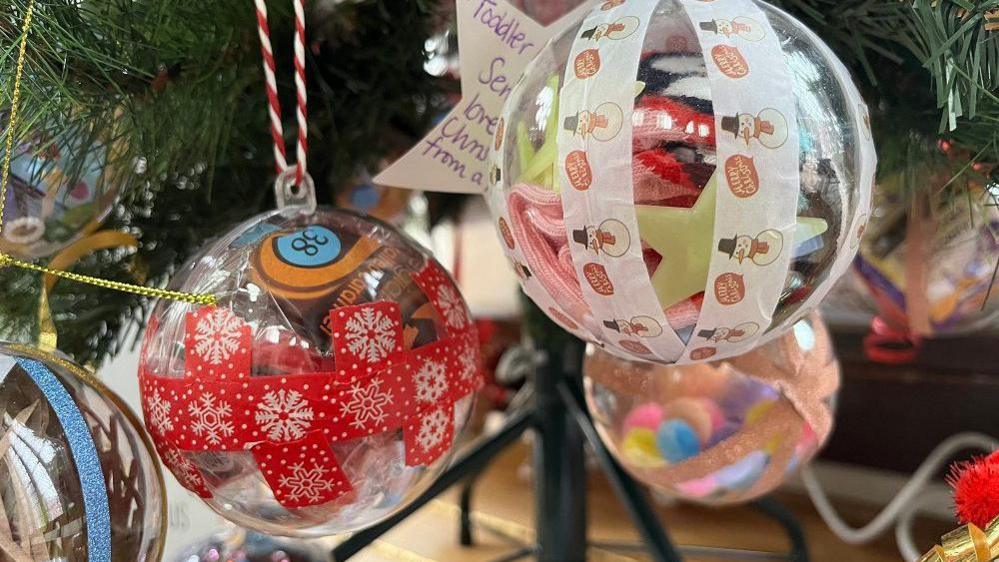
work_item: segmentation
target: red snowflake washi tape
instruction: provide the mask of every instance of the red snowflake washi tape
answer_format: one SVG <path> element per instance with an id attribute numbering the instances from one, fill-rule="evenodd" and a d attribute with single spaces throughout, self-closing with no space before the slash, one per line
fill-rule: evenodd
<path id="1" fill-rule="evenodd" d="M 401 311 L 396 303 L 378 302 L 332 309 L 329 320 L 336 366 L 334 371 L 252 377 L 253 339 L 251 327 L 231 310 L 209 306 L 189 313 L 186 323 L 184 377 L 163 377 L 140 366 L 143 411 L 151 434 L 165 464 L 187 488 L 204 497 L 211 497 L 212 475 L 202 473 L 186 453 L 250 451 L 276 499 L 287 508 L 321 505 L 353 489 L 330 445 L 401 429 L 405 445 L 405 463 L 412 467 L 432 464 L 452 447 L 455 431 L 455 403 L 482 385 L 477 335 L 460 294 L 440 266 L 430 265 L 413 278 L 433 306 L 445 330 L 438 342 L 405 351 Z"/>

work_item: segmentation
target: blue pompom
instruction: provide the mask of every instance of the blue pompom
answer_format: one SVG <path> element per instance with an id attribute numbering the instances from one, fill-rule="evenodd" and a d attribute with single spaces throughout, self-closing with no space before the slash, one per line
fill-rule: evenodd
<path id="1" fill-rule="evenodd" d="M 702 450 L 699 437 L 692 427 L 685 421 L 681 419 L 672 419 L 661 424 L 658 430 L 656 439 L 657 447 L 664 458 L 671 463 L 678 463 L 697 455 Z"/>

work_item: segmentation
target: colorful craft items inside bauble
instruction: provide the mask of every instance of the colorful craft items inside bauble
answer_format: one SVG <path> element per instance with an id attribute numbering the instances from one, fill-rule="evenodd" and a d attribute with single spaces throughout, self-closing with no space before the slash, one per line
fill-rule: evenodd
<path id="1" fill-rule="evenodd" d="M 542 25 L 549 25 L 581 4 L 583 0 L 512 0 L 511 4 Z"/>
<path id="2" fill-rule="evenodd" d="M 742 503 L 772 491 L 812 458 L 829 436 L 833 419 L 833 403 L 839 383 L 839 370 L 825 326 L 816 313 L 796 323 L 784 336 L 745 355 L 719 362 L 679 366 L 667 366 L 618 358 L 591 344 L 583 367 L 587 403 L 601 438 L 618 461 L 636 478 L 655 489 L 684 500 L 710 504 Z"/>
<path id="3" fill-rule="evenodd" d="M 167 521 L 162 477 L 152 445 L 138 419 L 119 398 L 85 370 L 56 353 L 46 353 L 34 348 L 0 344 L 0 508 L 0 559 L 21 562 L 57 562 L 83 560 L 94 562 L 158 561 L 162 554 Z"/>
<path id="4" fill-rule="evenodd" d="M 241 528 L 233 528 L 203 540 L 185 549 L 173 562 L 327 562 L 330 555 L 307 541 L 288 539 L 255 533 Z"/>
<path id="5" fill-rule="evenodd" d="M 337 193 L 337 206 L 358 212 L 392 224 L 397 225 L 403 220 L 407 206 L 414 193 L 412 190 L 379 185 L 374 182 L 370 173 L 362 168 L 357 174 L 349 186 Z"/>
<path id="6" fill-rule="evenodd" d="M 174 289 L 218 296 L 215 307 L 162 301 L 153 312 L 142 347 L 140 381 L 145 420 L 164 462 L 180 481 L 223 516 L 244 527 L 275 535 L 314 536 L 348 532 L 373 524 L 399 509 L 429 484 L 444 467 L 467 420 L 481 379 L 478 339 L 465 302 L 451 278 L 434 259 L 393 228 L 344 211 L 322 208 L 311 214 L 297 207 L 253 217 L 206 249 L 174 279 Z"/>
<path id="7" fill-rule="evenodd" d="M 998 182 L 985 187 L 971 184 L 949 200 L 930 209 L 927 199 L 908 204 L 896 190 L 880 189 L 875 199 L 875 208 L 853 269 L 872 297 L 878 312 L 867 341 L 868 354 L 873 358 L 889 361 L 913 359 L 921 338 L 959 334 L 991 324 L 999 314 L 999 299 L 990 294 L 999 257 L 999 209 L 993 199 Z M 917 344 L 911 348 L 901 344 L 905 341 Z"/>
<path id="8" fill-rule="evenodd" d="M 559 324 L 580 337 L 643 360 L 665 363 L 686 363 L 730 357 L 754 348 L 766 334 L 780 334 L 813 309 L 849 266 L 867 219 L 876 161 L 866 107 L 844 66 L 821 40 L 797 20 L 768 4 L 746 0 L 638 0 L 598 2 L 583 20 L 544 46 L 510 94 L 496 129 L 486 195 L 508 257 L 529 296 Z"/>
<path id="9" fill-rule="evenodd" d="M 118 186 L 107 164 L 108 147 L 101 143 L 88 144 L 84 139 L 92 139 L 89 131 L 74 130 L 55 137 L 37 134 L 28 142 L 16 146 L 13 151 L 9 181 L 3 213 L 3 232 L 0 236 L 0 250 L 28 259 L 50 256 L 85 235 L 97 229 L 111 209 L 116 197 Z"/>

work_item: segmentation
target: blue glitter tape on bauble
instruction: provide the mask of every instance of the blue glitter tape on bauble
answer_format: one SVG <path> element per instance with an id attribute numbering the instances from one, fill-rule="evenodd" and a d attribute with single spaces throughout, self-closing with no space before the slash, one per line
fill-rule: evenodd
<path id="1" fill-rule="evenodd" d="M 26 371 L 52 407 L 68 440 L 70 451 L 76 465 L 83 495 L 84 510 L 87 527 L 87 549 L 89 562 L 111 562 L 111 538 L 109 504 L 106 484 L 95 443 L 81 411 L 66 389 L 49 369 L 37 360 L 19 359 L 18 363 Z"/>

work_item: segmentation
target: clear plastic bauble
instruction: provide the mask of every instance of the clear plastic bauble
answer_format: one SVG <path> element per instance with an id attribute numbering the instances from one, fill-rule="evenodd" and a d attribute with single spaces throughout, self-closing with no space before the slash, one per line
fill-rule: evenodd
<path id="1" fill-rule="evenodd" d="M 402 222 L 409 202 L 415 193 L 411 190 L 379 185 L 374 182 L 370 174 L 366 170 L 358 174 L 356 181 L 342 192 L 337 194 L 337 203 L 339 207 L 355 211 L 395 225 Z"/>
<path id="2" fill-rule="evenodd" d="M 318 546 L 305 541 L 280 538 L 256 533 L 240 528 L 234 528 L 212 536 L 184 549 L 181 554 L 175 557 L 173 562 L 327 562 L 330 556 Z"/>
<path id="3" fill-rule="evenodd" d="M 635 477 L 651 487 L 684 500 L 715 505 L 745 502 L 774 490 L 814 456 L 831 432 L 835 393 L 839 383 L 839 370 L 825 326 L 816 314 L 797 323 L 786 335 L 745 355 L 724 361 L 673 367 L 621 359 L 590 345 L 584 365 L 586 401 L 600 436 L 617 460 Z"/>
<path id="4" fill-rule="evenodd" d="M 514 0 L 510 3 L 535 21 L 546 26 L 551 24 L 581 4 L 583 0 Z"/>
<path id="5" fill-rule="evenodd" d="M 817 36 L 785 12 L 759 1 L 751 18 L 691 18 L 686 10 L 712 10 L 713 4 L 667 0 L 636 2 L 609 1 L 597 4 L 589 17 L 602 17 L 609 23 L 572 25 L 542 48 L 511 92 L 497 124 L 486 196 L 509 258 L 529 296 L 561 326 L 620 355 L 665 363 L 687 363 L 736 355 L 752 348 L 757 337 L 786 330 L 812 309 L 848 267 L 866 220 L 875 161 L 867 110 L 846 69 Z M 742 324 L 741 339 L 708 346 L 697 334 L 703 329 L 735 329 Z M 788 80 L 747 86 L 764 66 L 787 66 Z M 780 230 L 759 226 L 772 218 L 769 208 L 784 205 Z M 656 351 L 655 343 L 672 337 L 683 353 Z M 767 95 L 786 95 L 786 106 L 766 107 Z M 627 41 L 637 43 L 629 60 L 620 54 Z M 774 195 L 774 178 L 783 178 L 787 190 Z M 649 5 L 649 18 L 624 15 Z M 637 75 L 619 76 L 627 65 L 637 65 Z M 759 316 L 750 323 L 739 317 L 749 309 Z M 733 157 L 722 151 L 723 140 L 739 152 Z M 725 43 L 702 51 L 703 41 Z M 757 219 L 741 212 L 752 203 Z M 763 46 L 775 36 L 777 41 L 768 52 Z"/>
<path id="6" fill-rule="evenodd" d="M 314 214 L 292 207 L 254 217 L 209 246 L 173 279 L 173 289 L 217 295 L 217 306 L 199 306 L 163 301 L 153 310 L 141 353 L 140 380 L 145 420 L 163 461 L 185 487 L 202 497 L 215 510 L 238 525 L 269 534 L 306 537 L 351 532 L 390 516 L 426 488 L 443 469 L 467 420 L 480 381 L 479 352 L 475 330 L 460 292 L 441 266 L 413 242 L 388 225 L 347 212 L 320 207 Z"/>
<path id="7" fill-rule="evenodd" d="M 116 199 L 118 185 L 107 166 L 107 148 L 103 143 L 86 144 L 80 137 L 87 138 L 87 133 L 78 132 L 50 138 L 39 136 L 14 148 L 3 216 L 4 231 L 0 237 L 0 250 L 28 259 L 47 257 L 96 229 L 109 213 Z"/>
<path id="8" fill-rule="evenodd" d="M 995 325 L 999 312 L 999 301 L 992 286 L 999 256 L 999 210 L 992 198 L 999 185 L 994 182 L 985 188 L 969 184 L 967 191 L 938 206 L 925 218 L 913 219 L 912 204 L 885 190 L 879 190 L 864 239 L 854 266 L 857 277 L 872 298 L 879 318 L 898 333 L 926 337 L 953 335 Z"/>
<path id="9" fill-rule="evenodd" d="M 158 562 L 162 554 L 167 523 L 163 482 L 153 447 L 140 422 L 124 402 L 89 373 L 57 353 L 48 353 L 18 345 L 0 345 L 0 542 L 0 559 L 41 562 L 77 560 L 120 562 Z"/>

